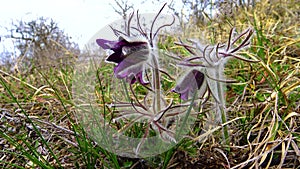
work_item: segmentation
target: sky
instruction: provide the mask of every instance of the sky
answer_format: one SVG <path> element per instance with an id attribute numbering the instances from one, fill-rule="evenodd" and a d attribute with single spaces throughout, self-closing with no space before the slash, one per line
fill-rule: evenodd
<path id="1" fill-rule="evenodd" d="M 7 39 L 3 38 L 3 35 L 7 33 L 5 29 L 6 27 L 10 27 L 11 22 L 19 20 L 29 21 L 41 17 L 52 18 L 57 23 L 59 28 L 72 37 L 73 40 L 78 43 L 80 47 L 83 47 L 86 42 L 100 29 L 114 21 L 121 18 L 112 8 L 111 4 L 115 5 L 114 0 L 2 0 L 0 8 L 0 34 L 1 38 L 0 47 L 0 52 L 2 52 L 3 48 L 12 48 L 12 42 Z M 136 9 L 145 12 L 158 12 L 157 4 L 153 5 L 151 1 L 147 1 L 147 4 L 141 4 L 139 0 L 128 0 L 133 3 Z"/>

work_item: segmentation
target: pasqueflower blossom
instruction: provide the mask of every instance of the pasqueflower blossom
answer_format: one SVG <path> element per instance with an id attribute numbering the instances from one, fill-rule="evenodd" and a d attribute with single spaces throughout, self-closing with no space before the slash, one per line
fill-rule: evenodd
<path id="1" fill-rule="evenodd" d="M 180 45 L 186 48 L 192 55 L 192 57 L 183 60 L 179 65 L 180 65 L 186 68 L 187 72 L 177 83 L 177 84 L 173 91 L 180 94 L 180 99 L 185 100 L 191 99 L 191 98 L 197 90 L 201 90 L 199 91 L 200 97 L 207 91 L 211 93 L 216 100 L 219 104 L 224 99 L 219 99 L 224 96 L 220 96 L 221 92 L 216 88 L 220 88 L 219 82 L 230 82 L 230 80 L 226 80 L 224 76 L 224 67 L 226 63 L 229 58 L 236 58 L 244 61 L 253 62 L 258 62 L 256 61 L 250 60 L 239 55 L 237 52 L 249 46 L 253 30 L 249 28 L 238 36 L 234 37 L 234 29 L 230 30 L 230 35 L 227 43 L 223 44 L 218 44 L 214 46 L 204 46 L 197 42 L 192 41 L 192 46 L 180 43 Z M 237 42 L 241 40 L 241 43 L 237 45 Z"/>
<path id="2" fill-rule="evenodd" d="M 159 16 L 166 4 L 163 5 L 163 6 L 155 17 L 150 27 L 150 33 L 147 33 L 147 29 L 142 28 L 140 21 L 140 16 L 137 11 L 137 26 L 132 26 L 131 22 L 135 13 L 133 13 L 130 15 L 125 28 L 125 32 L 120 31 L 111 27 L 113 31 L 118 38 L 117 42 L 103 39 L 97 39 L 96 41 L 98 45 L 104 49 L 113 51 L 113 53 L 106 58 L 106 62 L 112 62 L 116 64 L 116 66 L 114 69 L 114 74 L 117 78 L 126 80 L 131 84 L 138 82 L 143 85 L 149 84 L 145 79 L 145 72 L 147 68 L 151 67 L 158 70 L 159 66 L 156 60 L 157 60 L 158 55 L 153 51 L 157 49 L 155 42 L 154 42 L 160 30 L 167 26 L 171 26 L 175 21 L 175 17 L 173 17 L 173 21 L 171 23 L 162 25 L 154 32 L 154 25 Z M 155 72 L 153 76 L 157 76 L 159 72 Z M 159 77 L 155 78 L 159 80 Z M 152 84 L 157 86 L 158 84 Z"/>
<path id="3" fill-rule="evenodd" d="M 125 36 L 120 36 L 118 41 L 111 41 L 103 39 L 97 39 L 96 41 L 98 45 L 104 49 L 108 49 L 114 52 L 106 58 L 106 62 L 112 62 L 116 64 L 114 71 L 115 76 L 120 79 L 126 79 L 129 83 L 133 84 L 137 81 L 144 85 L 148 83 L 144 80 L 144 76 L 143 74 L 145 70 L 145 66 L 149 59 L 149 47 L 148 43 L 141 38 L 137 39 L 133 39 Z"/>
<path id="4" fill-rule="evenodd" d="M 195 90 L 200 90 L 201 88 L 205 89 L 206 84 L 205 81 L 205 77 L 203 73 L 198 70 L 194 69 L 193 69 L 189 71 L 177 82 L 177 86 L 173 89 L 173 91 L 180 94 L 180 98 L 183 100 L 187 100 L 192 97 L 193 97 L 193 94 L 197 91 Z M 201 95 L 203 95 L 205 91 L 203 90 L 202 89 Z"/>

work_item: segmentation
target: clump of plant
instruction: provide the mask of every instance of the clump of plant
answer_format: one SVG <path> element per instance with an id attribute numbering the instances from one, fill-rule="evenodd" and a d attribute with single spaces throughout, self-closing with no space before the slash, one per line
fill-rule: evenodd
<path id="1" fill-rule="evenodd" d="M 235 29 L 231 29 L 228 41 L 223 44 L 219 43 L 213 46 L 201 44 L 199 41 L 187 39 L 187 44 L 182 41 L 175 44 L 183 47 L 189 55 L 188 57 L 175 56 L 170 53 L 166 55 L 158 49 L 157 39 L 163 28 L 171 26 L 175 20 L 174 16 L 172 22 L 158 26 L 154 28 L 161 13 L 166 4 L 165 4 L 153 19 L 150 27 L 145 27 L 141 25 L 142 20 L 138 12 L 136 14 L 132 13 L 127 22 L 127 26 L 124 32 L 111 27 L 116 37 L 115 41 L 98 38 L 96 41 L 99 46 L 107 51 L 107 56 L 105 60 L 108 64 L 114 64 L 113 73 L 115 77 L 109 77 L 115 80 L 115 95 L 111 95 L 113 102 L 106 103 L 113 112 L 111 122 L 117 124 L 117 131 L 112 134 L 112 139 L 119 139 L 125 135 L 129 137 L 137 137 L 141 138 L 129 143 L 133 148 L 133 153 L 137 156 L 149 156 L 158 151 L 153 147 L 158 146 L 160 151 L 165 151 L 169 148 L 177 143 L 183 138 L 188 136 L 189 127 L 197 117 L 197 115 L 203 113 L 201 108 L 210 100 L 214 100 L 210 108 L 212 113 L 216 116 L 216 121 L 223 124 L 227 122 L 224 89 L 224 83 L 233 81 L 227 79 L 224 75 L 224 67 L 229 58 L 233 58 L 248 62 L 257 62 L 244 57 L 238 52 L 250 46 L 251 37 L 254 31 L 250 27 L 240 34 L 235 33 Z M 229 146 L 229 134 L 226 125 L 224 125 L 223 132 L 225 142 Z M 168 87 L 162 87 L 167 81 L 170 82 Z M 136 17 L 136 25 L 132 24 L 134 16 Z M 139 128 L 140 132 L 133 132 L 135 128 Z M 167 64 L 160 63 L 167 60 Z M 181 73 L 174 73 L 174 69 Z M 169 93 L 178 93 L 180 98 L 175 94 Z"/>

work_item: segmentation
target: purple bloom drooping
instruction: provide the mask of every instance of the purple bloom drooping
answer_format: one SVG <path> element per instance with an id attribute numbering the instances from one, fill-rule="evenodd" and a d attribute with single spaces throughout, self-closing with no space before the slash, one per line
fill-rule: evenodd
<path id="1" fill-rule="evenodd" d="M 136 82 L 137 81 L 144 85 L 145 85 L 149 82 L 145 82 L 143 74 L 145 70 L 145 66 L 149 58 L 149 54 L 150 52 L 149 47 L 147 41 L 139 40 L 140 39 L 132 40 L 127 37 L 125 38 L 121 36 L 120 35 L 119 41 L 111 41 L 103 39 L 97 39 L 96 41 L 98 45 L 104 49 L 109 49 L 113 51 L 115 53 L 113 53 L 106 58 L 106 61 L 116 63 L 117 65 L 114 69 L 114 73 L 117 78 L 121 79 L 125 78 L 128 82 L 132 84 Z"/>
<path id="2" fill-rule="evenodd" d="M 194 69 L 194 70 L 189 71 L 177 84 L 173 91 L 180 94 L 180 98 L 183 100 L 187 100 L 192 97 L 194 96 L 195 92 L 201 88 L 204 82 L 205 78 L 204 74 L 203 73 L 199 71 Z M 201 94 L 203 94 L 202 92 Z"/>

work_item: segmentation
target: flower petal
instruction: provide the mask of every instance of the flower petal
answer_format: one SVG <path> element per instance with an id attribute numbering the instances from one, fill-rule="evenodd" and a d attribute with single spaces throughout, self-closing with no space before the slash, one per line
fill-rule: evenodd
<path id="1" fill-rule="evenodd" d="M 180 98 L 183 100 L 187 100 L 195 94 L 195 92 L 201 88 L 204 82 L 205 78 L 204 74 L 201 72 L 197 70 L 191 70 L 193 71 L 189 71 L 182 79 L 181 78 L 175 88 L 174 87 L 173 91 L 180 94 Z"/>
<path id="2" fill-rule="evenodd" d="M 97 44 L 104 49 L 111 49 L 111 50 L 115 49 L 120 48 L 122 44 L 119 43 L 119 41 L 111 41 L 103 39 L 96 39 Z"/>
<path id="3" fill-rule="evenodd" d="M 137 79 L 139 83 L 143 84 L 141 85 L 145 85 L 149 84 L 149 82 L 145 80 L 144 79 L 144 75 L 143 77 L 144 73 L 145 72 L 139 72 L 136 76 Z"/>
<path id="4" fill-rule="evenodd" d="M 119 63 L 123 61 L 126 56 L 122 55 L 122 51 L 121 50 L 119 51 L 114 51 L 116 52 L 107 57 L 105 61 L 110 62 Z"/>
<path id="5" fill-rule="evenodd" d="M 135 83 L 137 79 L 143 85 L 148 84 L 149 83 L 145 81 L 143 77 L 143 73 L 145 70 L 145 65 L 147 64 L 149 57 L 149 51 L 147 50 L 140 50 L 142 51 L 135 52 L 129 55 L 120 62 L 114 69 L 114 73 L 116 77 L 120 79 L 125 78 L 126 78 L 126 80 L 133 84 L 134 83 Z"/>
<path id="6" fill-rule="evenodd" d="M 136 75 L 138 73 L 142 71 L 143 71 L 143 64 L 135 64 L 133 67 L 129 62 L 123 61 L 114 68 L 114 72 L 116 77 L 121 79 L 126 77 L 132 74 Z"/>

